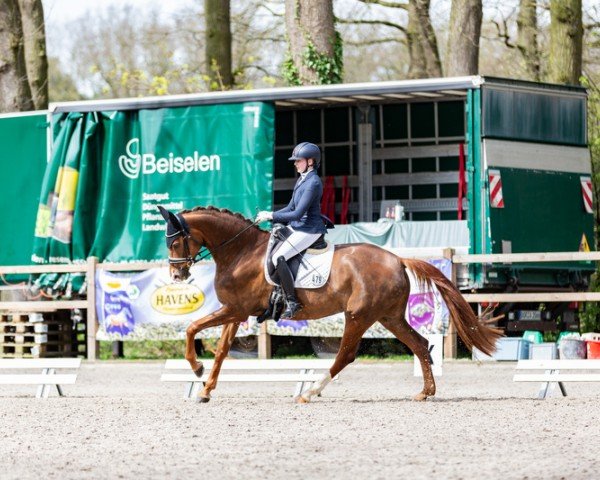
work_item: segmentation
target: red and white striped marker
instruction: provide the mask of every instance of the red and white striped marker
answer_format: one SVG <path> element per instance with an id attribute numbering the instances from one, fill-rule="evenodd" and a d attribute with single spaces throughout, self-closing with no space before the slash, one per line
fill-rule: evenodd
<path id="1" fill-rule="evenodd" d="M 593 213 L 593 201 L 592 184 L 591 177 L 580 177 L 582 192 L 583 202 L 586 213 Z"/>
<path id="2" fill-rule="evenodd" d="M 490 200 L 490 206 L 493 208 L 504 208 L 504 204 L 502 188 L 501 175 L 499 170 L 489 170 L 488 173 L 489 178 Z"/>

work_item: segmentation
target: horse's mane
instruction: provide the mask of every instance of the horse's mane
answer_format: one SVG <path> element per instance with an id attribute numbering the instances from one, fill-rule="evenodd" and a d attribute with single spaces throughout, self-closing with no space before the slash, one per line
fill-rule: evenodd
<path id="1" fill-rule="evenodd" d="M 231 210 L 224 208 L 220 209 L 216 207 L 212 206 L 202 207 L 203 206 L 198 206 L 190 209 L 183 210 L 179 212 L 180 214 L 191 213 L 202 211 L 218 213 L 222 213 L 235 218 L 242 221 L 247 225 L 252 225 L 258 230 L 262 232 L 263 231 L 258 225 L 254 225 L 254 223 L 252 220 L 248 219 L 239 213 L 233 212 Z"/>

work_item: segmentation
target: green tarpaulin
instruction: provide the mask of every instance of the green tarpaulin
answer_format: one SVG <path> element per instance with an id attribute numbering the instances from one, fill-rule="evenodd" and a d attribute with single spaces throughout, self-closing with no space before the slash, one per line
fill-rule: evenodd
<path id="1" fill-rule="evenodd" d="M 252 218 L 257 209 L 272 209 L 272 180 L 274 139 L 274 109 L 273 104 L 254 102 L 216 106 L 201 106 L 152 110 L 76 113 L 56 115 L 53 122 L 53 145 L 51 161 L 47 167 L 42 187 L 36 224 L 33 260 L 38 263 L 79 261 L 94 255 L 102 261 L 162 260 L 166 255 L 164 236 L 165 224 L 157 209 L 157 204 L 174 211 L 210 205 L 231 210 Z"/>
<path id="2" fill-rule="evenodd" d="M 47 161 L 46 144 L 46 114 L 42 112 L 0 115 L 0 180 L 2 184 L 1 198 L 3 209 L 0 224 L 0 266 L 20 265 L 26 265 L 30 263 L 33 240 L 32 235 L 42 179 Z"/>

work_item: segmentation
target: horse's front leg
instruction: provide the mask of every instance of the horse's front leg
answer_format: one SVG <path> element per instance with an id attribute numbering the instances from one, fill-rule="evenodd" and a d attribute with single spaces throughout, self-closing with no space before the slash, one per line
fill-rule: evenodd
<path id="1" fill-rule="evenodd" d="M 218 376 L 220 372 L 222 364 L 228 354 L 240 325 L 240 323 L 231 323 L 224 326 L 216 351 L 213 367 L 210 372 L 209 377 L 203 389 L 198 395 L 197 400 L 202 403 L 206 403 L 211 399 L 210 392 L 216 388 Z"/>
<path id="2" fill-rule="evenodd" d="M 204 371 L 202 363 L 197 360 L 194 343 L 196 334 L 200 331 L 209 327 L 233 323 L 242 321 L 239 314 L 232 311 L 224 305 L 222 308 L 202 318 L 191 323 L 186 330 L 186 348 L 185 359 L 189 362 L 192 369 L 196 376 L 201 377 Z"/>
<path id="3" fill-rule="evenodd" d="M 307 403 L 311 401 L 312 396 L 319 395 L 325 387 L 341 370 L 354 361 L 364 332 L 375 322 L 362 316 L 360 312 L 352 313 L 345 312 L 345 316 L 346 320 L 344 330 L 339 349 L 336 356 L 330 371 L 319 380 L 313 383 L 309 389 L 301 393 L 301 395 L 294 400 L 298 403 Z"/>

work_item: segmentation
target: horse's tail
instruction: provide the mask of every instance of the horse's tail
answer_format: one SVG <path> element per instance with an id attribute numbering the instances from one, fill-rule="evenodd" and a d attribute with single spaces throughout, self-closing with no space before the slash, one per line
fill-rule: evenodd
<path id="1" fill-rule="evenodd" d="M 454 284 L 443 275 L 436 267 L 422 260 L 401 258 L 401 262 L 416 278 L 419 284 L 435 285 L 443 298 L 449 310 L 451 318 L 461 339 L 470 350 L 474 346 L 490 356 L 496 349 L 496 341 L 503 333 L 498 329 L 482 324 L 469 305 Z"/>

